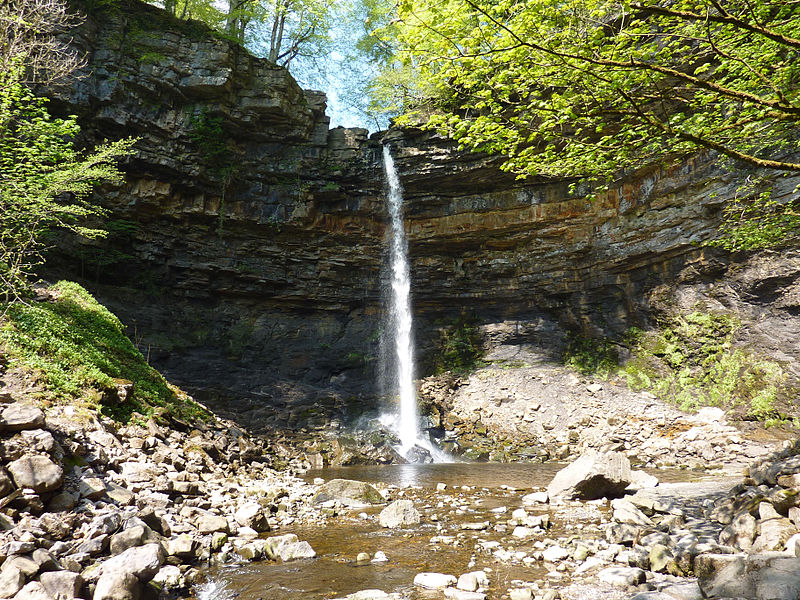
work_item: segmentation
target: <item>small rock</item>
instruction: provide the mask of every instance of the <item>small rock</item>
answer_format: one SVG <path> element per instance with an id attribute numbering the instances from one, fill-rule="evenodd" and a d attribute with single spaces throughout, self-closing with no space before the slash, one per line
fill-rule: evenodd
<path id="1" fill-rule="evenodd" d="M 521 500 L 523 505 L 527 505 L 544 504 L 548 503 L 548 493 L 545 491 L 538 492 L 533 492 L 523 496 Z"/>
<path id="2" fill-rule="evenodd" d="M 311 503 L 317 505 L 332 500 L 337 501 L 348 506 L 359 506 L 385 503 L 383 496 L 372 486 L 363 482 L 343 479 L 333 479 L 322 486 L 319 490 L 312 498 Z"/>
<path id="3" fill-rule="evenodd" d="M 82 498 L 87 498 L 91 500 L 95 500 L 104 496 L 106 492 L 106 487 L 103 480 L 95 477 L 84 477 L 79 481 L 78 488 L 79 493 Z"/>
<path id="4" fill-rule="evenodd" d="M 529 588 L 518 588 L 514 589 L 509 589 L 509 596 L 510 600 L 532 600 L 533 596 L 533 591 Z"/>

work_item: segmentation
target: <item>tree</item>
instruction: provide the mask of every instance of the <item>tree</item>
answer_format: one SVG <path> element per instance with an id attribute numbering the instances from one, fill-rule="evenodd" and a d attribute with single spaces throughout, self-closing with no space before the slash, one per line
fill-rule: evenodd
<path id="1" fill-rule="evenodd" d="M 674 162 L 704 147 L 739 162 L 784 172 L 800 172 L 800 164 L 794 154 L 800 117 L 800 4 L 795 2 L 727 0 L 404 0 L 399 7 L 401 52 L 418 61 L 419 83 L 429 85 L 412 110 L 405 116 L 404 123 L 424 122 L 449 134 L 470 148 L 506 155 L 505 168 L 522 176 L 586 177 L 605 180 L 655 161 Z"/>
<path id="2" fill-rule="evenodd" d="M 57 81 L 66 77 L 79 62 L 59 41 L 57 35 L 62 27 L 74 22 L 67 14 L 62 4 L 49 0 L 22 0 L 0 5 L 0 21 L 3 25 L 4 43 L 0 52 L 3 68 L 0 72 L 0 295 L 7 301 L 21 297 L 29 288 L 29 277 L 36 266 L 41 263 L 46 236 L 56 228 L 64 228 L 89 237 L 102 235 L 102 230 L 85 225 L 86 218 L 103 214 L 103 210 L 89 201 L 89 193 L 96 183 L 120 181 L 121 174 L 114 165 L 115 159 L 130 153 L 134 139 L 103 145 L 85 158 L 75 149 L 72 141 L 80 129 L 74 118 L 54 119 L 46 111 L 46 99 L 35 96 L 31 89 L 32 83 Z M 46 49 L 55 50 L 48 56 Z"/>

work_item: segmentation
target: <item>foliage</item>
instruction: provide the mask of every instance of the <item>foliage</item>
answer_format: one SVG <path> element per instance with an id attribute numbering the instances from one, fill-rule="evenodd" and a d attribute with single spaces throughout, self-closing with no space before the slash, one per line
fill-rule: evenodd
<path id="1" fill-rule="evenodd" d="M 213 171 L 218 173 L 230 168 L 233 162 L 225 133 L 222 125 L 224 119 L 220 116 L 212 116 L 210 112 L 205 110 L 192 117 L 190 122 L 191 128 L 190 137 L 200 153 L 204 162 Z"/>
<path id="2" fill-rule="evenodd" d="M 471 371 L 483 365 L 480 359 L 482 352 L 482 343 L 480 337 L 480 332 L 475 319 L 463 314 L 453 322 L 439 329 L 438 349 L 434 361 L 435 373 L 451 372 L 462 373 Z"/>
<path id="3" fill-rule="evenodd" d="M 103 182 L 120 182 L 121 174 L 114 164 L 118 158 L 130 154 L 135 140 L 129 139 L 103 145 L 85 157 L 75 150 L 72 141 L 79 130 L 75 118 L 60 119 L 51 117 L 46 110 L 46 100 L 35 96 L 22 82 L 25 64 L 18 60 L 11 69 L 0 73 L 0 295 L 7 300 L 25 294 L 28 289 L 28 277 L 41 260 L 45 234 L 60 227 L 90 238 L 104 235 L 102 230 L 84 225 L 87 218 L 104 214 L 103 210 L 90 202 L 89 195 L 94 185 Z"/>
<path id="4" fill-rule="evenodd" d="M 403 118 L 404 124 L 423 122 L 459 140 L 466 147 L 507 156 L 505 168 L 522 176 L 583 177 L 607 182 L 622 172 L 658 161 L 671 164 L 703 147 L 758 167 L 800 172 L 800 163 L 793 161 L 800 110 L 800 20 L 795 3 L 775 0 L 754 3 L 737 0 L 565 0 L 403 0 L 399 6 L 399 54 L 404 62 L 419 68 L 417 107 Z"/>
<path id="5" fill-rule="evenodd" d="M 764 178 L 750 178 L 738 189 L 736 197 L 723 208 L 723 221 L 720 227 L 720 236 L 705 245 L 719 247 L 732 251 L 782 247 L 796 242 L 800 237 L 800 198 L 793 189 L 793 196 L 780 198 L 775 192 L 774 187 Z"/>
<path id="6" fill-rule="evenodd" d="M 565 364 L 583 374 L 590 375 L 595 375 L 606 378 L 615 373 L 619 366 L 619 354 L 615 346 L 610 339 L 604 337 L 599 339 L 583 337 L 575 334 L 569 340 L 563 358 Z"/>
<path id="7" fill-rule="evenodd" d="M 0 321 L 0 344 L 12 367 L 19 367 L 36 373 L 45 386 L 48 398 L 65 401 L 82 401 L 92 405 L 98 405 L 101 412 L 125 421 L 135 412 L 146 415 L 168 413 L 180 417 L 198 417 L 204 412 L 181 392 L 167 383 L 162 376 L 145 362 L 144 358 L 125 335 L 121 322 L 81 287 L 71 282 L 59 282 L 51 290 L 56 300 L 25 303 L 17 302 L 5 306 L 5 315 Z M 133 396 L 121 405 L 107 399 L 116 388 L 118 378 L 134 382 Z"/>
<path id="8" fill-rule="evenodd" d="M 647 389 L 662 399 L 671 401 L 684 410 L 694 410 L 701 406 L 719 406 L 736 412 L 745 418 L 763 420 L 778 416 L 776 402 L 785 375 L 779 363 L 761 358 L 743 348 L 734 347 L 734 337 L 741 324 L 734 316 L 722 313 L 694 312 L 670 319 L 657 330 L 647 332 L 632 330 L 629 337 L 633 356 L 622 371 L 632 389 Z"/>
<path id="9" fill-rule="evenodd" d="M 82 63 L 82 59 L 62 34 L 79 23 L 79 19 L 67 10 L 66 3 L 62 0 L 4 0 L 0 6 L 0 73 L 8 73 L 16 70 L 22 60 L 24 63 L 24 69 L 13 77 L 27 84 L 40 83 L 59 84 Z M 0 87 L 10 85 L 10 81 L 2 81 Z"/>

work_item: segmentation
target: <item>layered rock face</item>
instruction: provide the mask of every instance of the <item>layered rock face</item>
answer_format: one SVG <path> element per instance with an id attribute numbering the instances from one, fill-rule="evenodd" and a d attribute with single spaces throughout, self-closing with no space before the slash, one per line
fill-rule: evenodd
<path id="1" fill-rule="evenodd" d="M 335 412 L 340 402 L 325 390 L 376 395 L 375 374 L 381 334 L 381 270 L 386 219 L 380 154 L 382 141 L 391 145 L 405 190 L 418 346 L 430 350 L 437 340 L 436 326 L 465 312 L 483 322 L 518 321 L 521 341 L 550 344 L 568 327 L 590 333 L 615 332 L 646 323 L 650 310 L 648 295 L 659 286 L 695 281 L 707 287 L 727 270 L 729 259 L 710 258 L 695 245 L 714 235 L 721 203 L 735 195 L 742 176 L 720 170 L 713 157 L 702 155 L 672 170 L 654 169 L 592 199 L 561 181 L 518 181 L 498 168 L 497 159 L 460 152 L 450 141 L 417 131 L 393 131 L 368 138 L 366 130 L 329 129 L 321 93 L 302 91 L 286 71 L 218 39 L 198 25 L 177 21 L 155 8 L 129 0 L 116 9 L 91 15 L 73 37 L 89 59 L 83 74 L 67 88 L 53 92 L 53 111 L 80 115 L 86 141 L 139 135 L 138 154 L 124 166 L 128 176 L 124 186 L 97 194 L 112 211 L 112 235 L 101 245 L 76 244 L 53 260 L 59 272 L 96 280 L 92 289 L 128 323 L 143 350 L 176 381 L 249 394 L 256 404 L 311 398 Z M 788 290 L 800 280 L 800 268 L 793 263 L 780 285 Z M 797 314 L 797 293 L 782 310 Z M 778 183 L 789 193 L 798 182 L 787 178 Z"/>

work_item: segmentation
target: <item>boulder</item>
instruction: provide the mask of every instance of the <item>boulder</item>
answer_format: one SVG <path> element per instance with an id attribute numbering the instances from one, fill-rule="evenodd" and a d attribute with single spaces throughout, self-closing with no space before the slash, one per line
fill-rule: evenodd
<path id="1" fill-rule="evenodd" d="M 21 403 L 14 403 L 5 407 L 0 414 L 0 429 L 13 432 L 41 428 L 44 424 L 44 414 L 39 408 L 29 405 Z"/>
<path id="2" fill-rule="evenodd" d="M 624 498 L 612 500 L 611 505 L 613 512 L 613 520 L 620 523 L 624 523 L 644 527 L 653 527 L 654 523 L 630 501 Z"/>
<path id="3" fill-rule="evenodd" d="M 471 592 L 475 592 L 480 588 L 484 588 L 488 587 L 489 583 L 488 577 L 484 571 L 473 571 L 475 572 L 464 573 L 459 577 L 456 585 L 458 589 Z"/>
<path id="4" fill-rule="evenodd" d="M 262 507 L 256 503 L 247 503 L 239 508 L 234 515 L 236 522 L 243 527 L 248 527 L 257 532 L 265 532 L 271 530 L 268 521 Z"/>
<path id="5" fill-rule="evenodd" d="M 52 600 L 52 597 L 40 582 L 36 581 L 33 581 L 26 584 L 17 594 L 14 598 L 14 600 Z M 62 600 L 60 597 L 58 600 Z"/>
<path id="6" fill-rule="evenodd" d="M 103 497 L 106 493 L 106 487 L 103 480 L 95 477 L 84 477 L 79 481 L 78 490 L 82 498 L 87 498 L 91 500 L 95 500 Z"/>
<path id="7" fill-rule="evenodd" d="M 277 554 L 280 559 L 285 562 L 301 559 L 307 559 L 316 557 L 316 553 L 307 541 L 297 541 L 280 545 L 277 549 Z"/>
<path id="8" fill-rule="evenodd" d="M 458 583 L 455 576 L 445 574 L 430 572 L 424 572 L 416 575 L 413 581 L 414 585 L 428 589 L 442 589 Z"/>
<path id="9" fill-rule="evenodd" d="M 421 519 L 420 514 L 416 509 L 411 500 L 401 499 L 393 502 L 383 509 L 379 515 L 379 522 L 382 527 L 389 528 L 394 528 L 418 525 Z"/>
<path id="10" fill-rule="evenodd" d="M 139 580 L 143 582 L 150 581 L 157 572 L 164 562 L 165 556 L 161 544 L 154 543 L 130 548 L 102 563 L 101 568 L 102 573 L 131 573 Z"/>
<path id="11" fill-rule="evenodd" d="M 378 504 L 382 504 L 386 502 L 382 495 L 372 486 L 364 482 L 341 479 L 333 479 L 322 486 L 312 498 L 312 504 L 321 504 L 333 500 L 348 506 L 357 506 Z"/>
<path id="12" fill-rule="evenodd" d="M 196 524 L 199 534 L 209 534 L 218 532 L 229 533 L 229 525 L 227 519 L 221 516 L 210 514 L 203 514 L 198 517 Z"/>
<path id="13" fill-rule="evenodd" d="M 25 584 L 26 578 L 20 569 L 13 567 L 4 567 L 0 572 L 0 598 L 11 598 L 17 594 L 22 589 Z"/>
<path id="14" fill-rule="evenodd" d="M 757 520 L 748 512 L 743 512 L 736 516 L 731 523 L 723 529 L 719 536 L 719 544 L 732 546 L 743 551 L 749 551 L 757 534 Z"/>
<path id="15" fill-rule="evenodd" d="M 139 600 L 141 595 L 142 585 L 139 579 L 131 573 L 122 571 L 109 571 L 103 573 L 98 580 L 92 600 Z"/>
<path id="16" fill-rule="evenodd" d="M 752 598 L 775 600 L 796 600 L 800 595 L 800 558 L 788 556 L 782 553 L 765 553 L 767 554 L 735 555 L 706 554 L 697 556 L 695 560 L 695 570 L 698 576 L 698 582 L 705 597 Z"/>
<path id="17" fill-rule="evenodd" d="M 22 488 L 30 488 L 39 493 L 43 493 L 53 491 L 61 487 L 63 483 L 63 469 L 52 461 L 49 457 L 41 455 L 29 455 L 16 460 L 6 466 L 17 487 Z"/>
<path id="18" fill-rule="evenodd" d="M 636 586 L 646 581 L 646 574 L 644 570 L 634 567 L 609 567 L 598 572 L 597 576 L 599 580 L 616 587 L 624 588 Z"/>
<path id="19" fill-rule="evenodd" d="M 67 570 L 44 572 L 40 577 L 40 582 L 48 593 L 55 598 L 59 598 L 63 600 L 71 600 L 79 597 L 84 583 L 80 574 Z"/>
<path id="20" fill-rule="evenodd" d="M 612 498 L 622 496 L 631 479 L 630 461 L 622 452 L 609 452 L 601 453 L 590 449 L 569 465 L 557 473 L 547 488 L 549 498 L 558 497 L 589 499 L 605 497 Z"/>
<path id="21" fill-rule="evenodd" d="M 110 552 L 113 556 L 119 554 L 130 548 L 142 545 L 148 533 L 143 525 L 138 525 L 124 530 L 111 536 L 110 541 Z"/>
<path id="22" fill-rule="evenodd" d="M 298 537 L 294 534 L 287 534 L 280 536 L 274 536 L 266 539 L 263 551 L 266 557 L 274 560 L 279 558 L 285 562 L 298 559 L 307 558 L 314 558 L 316 553 L 308 542 L 298 540 Z"/>

